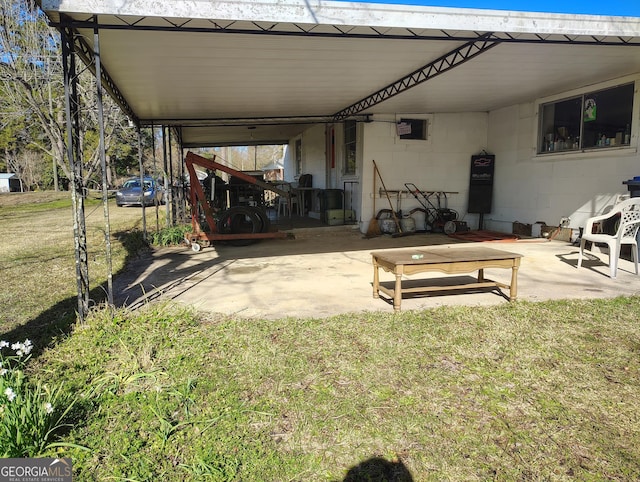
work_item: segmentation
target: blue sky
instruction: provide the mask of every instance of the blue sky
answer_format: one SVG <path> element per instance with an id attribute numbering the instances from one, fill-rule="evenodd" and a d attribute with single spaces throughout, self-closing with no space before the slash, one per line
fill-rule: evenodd
<path id="1" fill-rule="evenodd" d="M 624 16 L 640 17 L 640 0 L 584 0 L 580 1 L 572 0 L 539 0 L 535 1 L 531 0 L 355 0 L 367 3 L 401 4 L 446 7 L 473 8 L 523 11 L 580 14 Z"/>

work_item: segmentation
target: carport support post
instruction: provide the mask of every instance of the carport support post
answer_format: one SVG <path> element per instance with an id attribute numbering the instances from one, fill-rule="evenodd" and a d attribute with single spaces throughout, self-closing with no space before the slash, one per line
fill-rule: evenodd
<path id="1" fill-rule="evenodd" d="M 168 144 L 169 166 L 169 176 L 171 184 L 171 225 L 174 226 L 176 225 L 176 198 L 174 190 L 175 183 L 174 182 L 173 166 L 172 143 L 172 139 L 171 128 L 168 128 Z"/>
<path id="2" fill-rule="evenodd" d="M 89 304 L 89 287 L 88 260 L 84 203 L 84 196 L 82 170 L 82 163 L 79 138 L 79 100 L 77 88 L 77 78 L 75 58 L 75 49 L 73 39 L 73 32 L 69 30 L 61 31 L 65 100 L 66 127 L 67 133 L 67 154 L 70 166 L 71 180 L 71 193 L 72 199 L 75 257 L 77 288 L 78 316 L 80 323 L 84 323 Z"/>
<path id="3" fill-rule="evenodd" d="M 156 155 L 155 132 L 155 128 L 153 124 L 151 126 L 151 140 L 152 144 L 153 166 L 153 170 L 154 176 L 157 176 L 157 165 L 156 161 L 157 159 Z M 155 214 L 155 218 L 156 223 L 155 232 L 158 233 L 160 229 L 159 226 L 159 209 L 156 204 Z M 166 191 L 167 185 L 166 176 L 163 175 L 163 185 L 166 196 Z"/>
<path id="4" fill-rule="evenodd" d="M 94 52 L 97 106 L 98 112 L 99 142 L 99 151 L 102 173 L 102 195 L 103 211 L 105 223 L 105 249 L 107 273 L 107 301 L 109 307 L 113 307 L 114 303 L 113 294 L 112 254 L 111 248 L 110 223 L 108 201 L 108 194 L 104 125 L 103 93 L 99 34 L 99 30 L 94 27 Z"/>
<path id="5" fill-rule="evenodd" d="M 142 216 L 143 238 L 147 242 L 146 212 L 146 208 L 144 200 L 144 170 L 143 161 L 142 144 L 142 140 L 140 126 L 137 124 L 136 128 L 138 140 L 138 156 L 140 176 L 140 180 L 142 200 Z"/>
<path id="6" fill-rule="evenodd" d="M 186 211 L 184 183 L 185 178 L 184 165 L 184 150 L 182 140 L 182 132 L 179 130 L 178 135 L 179 171 L 178 175 L 179 177 L 179 182 L 177 183 L 178 207 L 178 214 L 177 218 L 180 224 L 184 224 L 186 220 Z"/>
<path id="7" fill-rule="evenodd" d="M 171 213 L 172 193 L 171 186 L 168 172 L 167 147 L 167 143 L 166 126 L 162 126 L 162 134 L 163 156 L 163 162 L 165 177 L 165 182 L 166 192 L 168 197 L 167 201 L 165 205 L 166 211 L 166 220 L 165 224 L 168 229 L 171 225 Z"/>

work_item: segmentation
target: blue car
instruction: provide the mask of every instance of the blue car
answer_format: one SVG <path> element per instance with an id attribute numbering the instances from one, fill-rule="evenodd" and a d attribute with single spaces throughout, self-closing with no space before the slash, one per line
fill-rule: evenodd
<path id="1" fill-rule="evenodd" d="M 131 178 L 124 182 L 121 188 L 116 191 L 116 206 L 127 206 L 131 205 L 140 206 L 144 203 L 145 206 L 151 206 L 156 203 L 163 204 L 165 200 L 164 189 L 160 181 L 149 176 L 144 176 L 144 192 L 141 196 L 140 178 Z"/>

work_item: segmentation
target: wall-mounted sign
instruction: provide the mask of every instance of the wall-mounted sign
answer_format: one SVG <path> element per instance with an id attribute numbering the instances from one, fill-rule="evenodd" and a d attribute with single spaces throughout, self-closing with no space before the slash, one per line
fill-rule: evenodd
<path id="1" fill-rule="evenodd" d="M 468 210 L 469 213 L 490 213 L 492 206 L 492 198 L 494 174 L 495 155 L 485 154 L 481 155 L 474 155 L 471 159 L 471 163 L 469 187 Z"/>
<path id="2" fill-rule="evenodd" d="M 412 131 L 411 124 L 406 122 L 398 122 L 396 125 L 397 134 L 398 136 L 407 135 L 411 134 Z"/>
<path id="3" fill-rule="evenodd" d="M 595 99 L 590 98 L 585 99 L 584 112 L 584 121 L 586 122 L 595 121 L 596 119 L 597 110 L 596 107 L 597 107 Z"/>

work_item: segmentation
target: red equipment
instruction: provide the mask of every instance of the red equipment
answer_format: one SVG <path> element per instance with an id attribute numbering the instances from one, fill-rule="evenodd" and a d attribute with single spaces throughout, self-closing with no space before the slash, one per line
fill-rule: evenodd
<path id="1" fill-rule="evenodd" d="M 269 219 L 261 208 L 254 206 L 233 206 L 215 214 L 206 196 L 203 188 L 196 174 L 194 164 L 213 171 L 220 170 L 251 184 L 257 185 L 264 190 L 269 190 L 287 198 L 291 202 L 290 193 L 279 189 L 270 184 L 230 167 L 197 155 L 188 151 L 185 161 L 190 180 L 189 197 L 191 209 L 192 232 L 185 235 L 185 241 L 192 246 L 193 251 L 200 251 L 201 247 L 208 247 L 211 241 L 233 241 L 237 244 L 249 244 L 261 239 L 283 238 L 290 237 L 289 234 L 270 230 Z M 201 213 L 209 229 L 205 231 L 201 225 L 200 220 Z"/>

